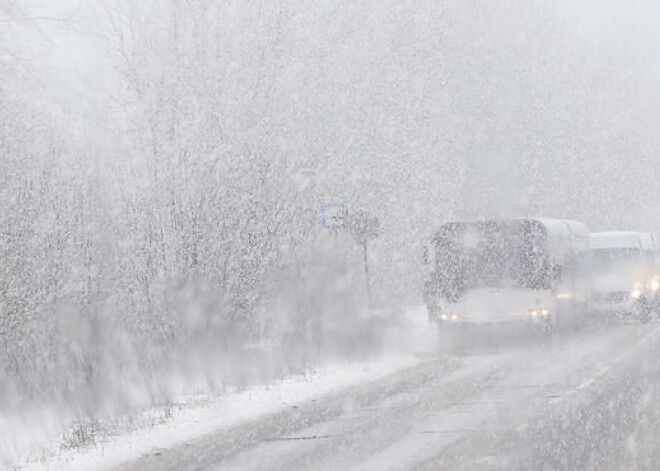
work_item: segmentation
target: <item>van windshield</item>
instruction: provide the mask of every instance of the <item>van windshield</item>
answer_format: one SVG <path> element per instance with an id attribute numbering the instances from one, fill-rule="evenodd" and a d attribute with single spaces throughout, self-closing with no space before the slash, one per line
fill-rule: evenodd
<path id="1" fill-rule="evenodd" d="M 591 266 L 593 274 L 627 273 L 635 270 L 641 263 L 640 250 L 635 248 L 607 248 L 603 249 L 591 249 Z"/>

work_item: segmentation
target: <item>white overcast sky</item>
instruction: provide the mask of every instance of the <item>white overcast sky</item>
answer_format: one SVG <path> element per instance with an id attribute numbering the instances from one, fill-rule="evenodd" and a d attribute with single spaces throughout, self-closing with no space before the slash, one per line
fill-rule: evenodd
<path id="1" fill-rule="evenodd" d="M 11 12 L 13 17 L 7 22 L 0 23 L 0 32 L 9 49 L 20 57 L 25 58 L 44 87 L 45 99 L 72 112 L 80 101 L 81 94 L 95 93 L 107 62 L 102 59 L 102 47 L 91 26 L 98 20 L 100 1 L 76 0 L 19 0 L 14 4 L 18 6 Z"/>
<path id="2" fill-rule="evenodd" d="M 14 0 L 16 15 L 20 16 L 17 21 L 0 23 L 0 38 L 8 43 L 11 50 L 27 58 L 36 70 L 37 76 L 43 81 L 47 98 L 70 110 L 79 107 L 81 102 L 93 103 L 99 99 L 104 87 L 111 83 L 110 62 L 97 35 L 104 23 L 102 5 L 107 0 Z M 557 8 L 566 10 L 564 16 L 567 29 L 575 28 L 584 41 L 625 47 L 627 57 L 616 59 L 625 62 L 633 60 L 646 65 L 638 72 L 648 75 L 649 81 L 654 83 L 660 71 L 656 64 L 660 47 L 660 33 L 656 27 L 660 22 L 660 3 L 656 0 L 559 0 Z M 24 21 L 25 17 L 42 17 L 65 18 L 72 16 L 69 21 L 57 21 L 38 19 Z M 515 7 L 516 1 L 507 2 L 508 7 Z M 453 0 L 455 5 L 460 5 L 459 0 Z M 465 33 L 479 35 L 478 31 Z M 483 0 L 485 5 L 491 0 Z"/>

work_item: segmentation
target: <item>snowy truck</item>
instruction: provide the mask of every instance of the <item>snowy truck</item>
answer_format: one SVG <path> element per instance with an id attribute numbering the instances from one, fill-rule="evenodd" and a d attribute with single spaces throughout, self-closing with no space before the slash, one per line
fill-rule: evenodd
<path id="1" fill-rule="evenodd" d="M 453 222 L 445 224 L 436 231 L 425 250 L 424 260 L 429 270 L 424 289 L 424 296 L 430 321 L 442 327 L 463 326 L 523 324 L 549 334 L 558 326 L 575 326 L 581 322 L 589 291 L 589 283 L 582 264 L 588 253 L 588 229 L 586 225 L 575 221 L 555 219 L 511 219 L 468 222 Z"/>
<path id="2" fill-rule="evenodd" d="M 589 262 L 592 279 L 590 306 L 590 312 L 594 318 L 599 320 L 648 321 L 658 306 L 660 283 L 660 258 L 656 234 L 637 232 L 600 232 L 590 234 L 589 240 L 590 250 Z"/>

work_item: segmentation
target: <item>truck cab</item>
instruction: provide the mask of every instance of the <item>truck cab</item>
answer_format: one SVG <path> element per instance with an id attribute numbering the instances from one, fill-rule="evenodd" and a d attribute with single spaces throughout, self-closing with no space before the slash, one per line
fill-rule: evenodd
<path id="1" fill-rule="evenodd" d="M 554 219 L 511 219 L 448 223 L 441 226 L 432 239 L 430 246 L 425 252 L 425 260 L 430 268 L 424 290 L 429 319 L 440 326 L 496 326 L 506 329 L 514 329 L 516 325 L 526 324 L 548 333 L 560 324 L 566 326 L 580 323 L 578 318 L 588 293 L 580 279 L 579 261 L 588 253 L 588 229 L 584 224 L 573 221 Z"/>

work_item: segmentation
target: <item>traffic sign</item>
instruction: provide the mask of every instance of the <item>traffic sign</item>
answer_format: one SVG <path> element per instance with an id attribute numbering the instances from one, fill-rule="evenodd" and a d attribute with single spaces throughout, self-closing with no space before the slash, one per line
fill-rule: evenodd
<path id="1" fill-rule="evenodd" d="M 322 210 L 322 223 L 325 228 L 336 230 L 346 228 L 348 224 L 348 207 L 343 203 L 327 203 Z"/>

